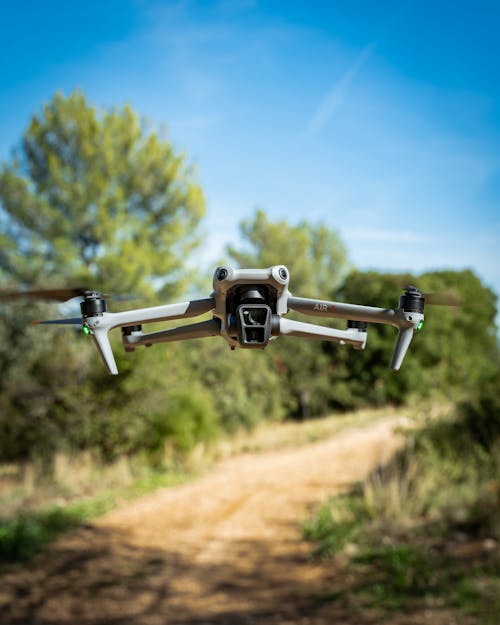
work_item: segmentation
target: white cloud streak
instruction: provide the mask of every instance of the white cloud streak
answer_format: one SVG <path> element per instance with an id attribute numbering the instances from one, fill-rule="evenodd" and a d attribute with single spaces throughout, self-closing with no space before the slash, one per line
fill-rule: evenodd
<path id="1" fill-rule="evenodd" d="M 335 114 L 341 107 L 346 99 L 348 93 L 353 82 L 363 67 L 375 51 L 376 47 L 376 43 L 371 43 L 364 48 L 352 64 L 344 74 L 330 89 L 320 102 L 316 110 L 306 125 L 305 136 L 311 138 L 321 131 Z"/>

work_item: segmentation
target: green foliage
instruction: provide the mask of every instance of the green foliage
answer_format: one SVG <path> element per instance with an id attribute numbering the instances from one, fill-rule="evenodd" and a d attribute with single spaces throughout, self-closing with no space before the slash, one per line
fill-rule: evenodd
<path id="1" fill-rule="evenodd" d="M 196 228 L 204 210 L 203 195 L 182 155 L 177 155 L 165 137 L 152 131 L 129 107 L 104 111 L 91 106 L 80 92 L 65 97 L 58 93 L 32 120 L 11 160 L 0 167 L 0 282 L 6 286 L 86 285 L 113 293 L 133 293 L 148 297 L 155 292 L 163 297 L 177 296 L 185 288 L 185 256 L 196 242 Z M 106 376 L 91 341 L 67 328 L 29 327 L 33 319 L 62 315 L 54 306 L 2 303 L 0 310 L 0 460 L 6 461 L 42 455 L 48 462 L 56 449 L 98 448 L 106 459 L 140 450 L 147 435 L 148 419 L 185 389 L 186 370 L 179 366 L 165 377 L 161 368 L 144 362 L 144 352 L 124 357 L 122 349 L 113 338 L 121 373 L 119 380 Z M 200 421 L 199 408 L 191 404 L 193 423 Z M 213 411 L 207 402 L 207 418 L 213 419 Z"/>
<path id="2" fill-rule="evenodd" d="M 275 222 L 270 221 L 263 210 L 257 210 L 252 220 L 243 221 L 240 228 L 245 247 L 237 250 L 233 245 L 228 247 L 229 258 L 242 267 L 267 267 L 277 264 L 285 264 L 290 272 L 290 288 L 292 293 L 306 297 L 323 297 L 334 289 L 345 275 L 347 267 L 346 261 L 347 255 L 346 249 L 338 234 L 323 224 L 311 224 L 305 221 L 294 226 L 283 220 Z"/>
<path id="3" fill-rule="evenodd" d="M 149 431 L 143 441 L 144 447 L 153 451 L 158 451 L 167 440 L 180 451 L 185 453 L 193 449 L 197 443 L 213 440 L 218 433 L 217 415 L 215 410 L 212 396 L 198 384 L 195 384 L 188 389 L 179 392 L 175 392 L 169 397 L 168 401 L 161 411 L 152 413 L 149 418 Z"/>
<path id="4" fill-rule="evenodd" d="M 0 562 L 5 563 L 18 562 L 27 560 L 31 557 L 45 544 L 50 542 L 63 532 L 79 524 L 82 520 L 72 511 L 66 511 L 57 507 L 49 510 L 29 515 L 25 515 L 9 521 L 0 520 Z"/>
<path id="5" fill-rule="evenodd" d="M 445 419 L 429 423 L 426 427 L 414 434 L 411 450 L 407 450 L 401 458 L 400 465 L 403 470 L 412 462 L 415 466 L 410 484 L 411 503 L 413 514 L 430 515 L 444 528 L 460 528 L 481 535 L 493 535 L 500 538 L 500 399 L 498 393 L 500 386 L 500 369 L 482 379 L 473 395 L 458 406 L 457 413 Z"/>
<path id="6" fill-rule="evenodd" d="M 425 310 L 425 327 L 414 338 L 401 370 L 396 373 L 388 369 L 396 337 L 396 330 L 388 326 L 369 324 L 367 346 L 364 352 L 344 350 L 337 355 L 337 407 L 350 409 L 368 404 L 405 403 L 413 397 L 427 397 L 436 391 L 449 395 L 455 392 L 457 400 L 474 389 L 483 375 L 497 366 L 499 354 L 495 323 L 495 295 L 470 271 L 436 271 L 416 276 L 355 271 L 348 276 L 337 294 L 338 299 L 372 306 L 395 307 L 405 284 L 416 284 L 422 291 L 454 295 L 460 305 L 456 307 L 427 306 Z"/>
<path id="7" fill-rule="evenodd" d="M 186 345 L 185 350 L 191 375 L 201 383 L 211 394 L 221 425 L 225 431 L 233 432 L 242 427 L 250 429 L 262 420 L 278 420 L 285 416 L 283 385 L 279 375 L 269 364 L 268 356 L 265 352 L 253 350 L 242 350 L 230 351 L 227 345 L 221 341 L 215 340 Z"/>
<path id="8" fill-rule="evenodd" d="M 424 531 L 444 533 L 458 529 L 481 536 L 500 536 L 500 400 L 498 394 L 500 382 L 500 370 L 484 378 L 473 397 L 464 402 L 450 414 L 431 420 L 423 427 L 407 433 L 408 439 L 407 445 L 387 466 L 379 468 L 352 496 L 357 498 L 363 513 L 360 517 L 383 527 L 385 532 L 400 531 L 405 527 L 420 527 Z"/>
<path id="9" fill-rule="evenodd" d="M 196 240 L 193 234 L 204 211 L 202 190 L 192 179 L 192 171 L 185 166 L 183 157 L 176 154 L 168 141 L 148 128 L 129 107 L 100 111 L 88 104 L 82 93 L 76 92 L 67 97 L 58 94 L 33 118 L 13 159 L 0 168 L 0 202 L 2 210 L 2 231 L 0 235 L 0 268 L 11 281 L 27 285 L 52 283 L 83 284 L 117 293 L 151 293 L 153 280 L 161 282 L 163 294 L 170 295 L 179 293 L 179 278 L 183 273 L 184 257 Z"/>
<path id="10" fill-rule="evenodd" d="M 420 605 L 459 610 L 463 614 L 476 617 L 479 623 L 486 625 L 496 624 L 500 615 L 500 602 L 497 597 L 500 586 L 500 566 L 496 563 L 478 564 L 449 557 L 422 545 L 404 543 L 365 548 L 353 561 L 353 567 L 359 571 L 364 579 L 355 590 L 353 599 L 378 608 L 381 613 L 409 609 Z"/>
<path id="11" fill-rule="evenodd" d="M 326 298 L 340 282 L 347 269 L 346 250 L 337 233 L 329 229 L 323 224 L 311 224 L 306 221 L 294 226 L 284 221 L 271 222 L 262 210 L 257 210 L 252 221 L 244 221 L 241 226 L 241 234 L 244 241 L 244 250 L 238 250 L 231 246 L 227 249 L 231 260 L 242 267 L 266 267 L 276 264 L 285 264 L 290 272 L 290 289 L 295 295 Z M 321 344 L 316 341 L 299 340 L 282 337 L 277 343 L 269 346 L 268 364 L 279 374 L 285 389 L 283 396 L 287 410 L 292 414 L 304 418 L 325 414 L 331 405 L 334 387 L 331 376 L 333 372 L 330 358 L 321 348 Z"/>
<path id="12" fill-rule="evenodd" d="M 459 419 L 450 426 L 450 437 L 454 440 L 463 432 L 470 442 L 479 444 L 489 452 L 493 451 L 493 447 L 500 439 L 500 368 L 490 372 L 482 379 L 466 401 L 462 401 L 459 407 Z"/>
<path id="13" fill-rule="evenodd" d="M 39 455 L 47 455 L 52 451 L 61 434 L 64 440 L 65 435 L 61 430 L 67 428 L 71 431 L 71 416 L 83 409 L 87 391 L 86 380 L 91 361 L 95 355 L 91 346 L 82 337 L 67 329 L 33 327 L 30 323 L 32 319 L 50 314 L 48 307 L 30 304 L 2 304 L 0 311 L 0 359 L 2 363 L 2 375 L 0 379 L 0 461 L 8 461 L 30 457 L 33 448 L 37 448 Z"/>
<path id="14" fill-rule="evenodd" d="M 426 326 L 416 342 L 416 356 L 426 371 L 432 371 L 432 381 L 446 386 L 460 387 L 469 392 L 474 390 L 485 374 L 499 368 L 499 356 L 497 330 L 495 325 L 496 305 L 496 298 L 494 293 L 482 284 L 478 277 L 470 270 L 462 271 L 439 271 L 423 274 L 418 280 L 423 291 L 454 294 L 458 301 L 458 307 L 427 306 L 426 311 Z M 431 383 L 431 378 L 427 374 L 426 383 Z"/>
<path id="15" fill-rule="evenodd" d="M 128 486 L 106 492 L 96 497 L 72 503 L 62 506 L 52 506 L 23 513 L 11 518 L 0 518 L 0 573 L 2 564 L 26 562 L 46 545 L 52 542 L 65 532 L 81 525 L 90 519 L 103 514 L 125 500 L 138 497 L 153 491 L 159 488 L 172 486 L 185 482 L 191 475 L 184 470 L 175 470 L 170 467 L 166 469 L 148 469 L 142 477 L 136 479 Z"/>
<path id="16" fill-rule="evenodd" d="M 316 547 L 313 552 L 313 556 L 327 559 L 340 552 L 346 544 L 356 542 L 360 534 L 361 522 L 367 516 L 360 500 L 349 494 L 337 496 L 320 507 L 314 516 L 304 522 L 303 531 L 305 538 L 316 543 Z"/>
<path id="17" fill-rule="evenodd" d="M 455 393 L 458 399 L 474 388 L 480 378 L 499 361 L 495 322 L 495 295 L 470 271 L 437 271 L 416 275 L 353 271 L 339 284 L 346 271 L 345 250 L 337 235 L 322 225 L 311 225 L 306 222 L 293 226 L 283 221 L 271 222 L 263 211 L 257 211 L 253 220 L 242 223 L 243 250 L 227 249 L 232 260 L 243 266 L 266 266 L 282 262 L 289 267 L 291 275 L 291 291 L 296 294 L 382 307 L 396 307 L 403 287 L 410 283 L 416 284 L 425 292 L 452 294 L 459 302 L 459 307 L 426 306 L 426 328 L 415 337 L 402 369 L 395 374 L 389 367 L 396 337 L 396 329 L 385 325 L 369 324 L 367 349 L 362 353 L 327 342 L 301 341 L 284 337 L 267 349 L 270 364 L 285 382 L 288 412 L 304 418 L 322 414 L 332 409 L 354 409 L 368 405 L 400 404 L 436 393 L 446 394 Z"/>
<path id="18" fill-rule="evenodd" d="M 436 574 L 434 566 L 435 560 L 430 553 L 412 544 L 400 544 L 396 545 L 379 546 L 363 550 L 355 559 L 356 563 L 368 565 L 377 572 L 377 577 L 371 591 L 375 596 L 378 603 L 398 609 L 410 598 L 434 594 Z"/>
<path id="19" fill-rule="evenodd" d="M 388 369 L 395 337 L 394 328 L 371 325 L 366 352 L 357 352 L 331 343 L 282 337 L 263 352 L 240 350 L 231 353 L 222 341 L 212 340 L 167 345 L 124 355 L 117 331 L 111 335 L 121 376 L 107 377 L 89 339 L 66 328 L 30 327 L 30 320 L 61 315 L 60 309 L 44 305 L 2 303 L 0 313 L 0 462 L 39 457 L 45 460 L 50 474 L 50 460 L 56 450 L 98 449 L 104 460 L 144 453 L 154 463 L 160 463 L 166 446 L 181 454 L 225 431 L 250 428 L 263 419 L 280 419 L 287 415 L 306 418 L 338 409 L 403 402 L 429 394 L 436 388 L 459 399 L 470 393 L 485 374 L 498 366 L 498 349 L 494 325 L 495 299 L 471 272 L 434 272 L 415 277 L 353 271 L 347 278 L 346 249 L 336 233 L 322 224 L 273 222 L 260 210 L 240 226 L 244 245 L 227 249 L 230 261 L 245 267 L 264 267 L 284 262 L 291 272 L 290 288 L 293 294 L 393 307 L 403 285 L 413 281 L 425 291 L 453 291 L 463 304 L 459 309 L 428 308 L 425 330 L 416 337 L 401 371 L 396 374 Z M 32 120 L 11 160 L 0 167 L 0 286 L 86 285 L 117 293 L 136 293 L 146 300 L 161 296 L 163 301 L 184 292 L 186 256 L 196 242 L 197 226 L 204 210 L 203 195 L 184 156 L 176 154 L 164 135 L 153 132 L 129 107 L 101 111 L 90 105 L 79 91 L 67 97 L 57 93 Z M 487 440 L 495 426 L 477 416 L 486 412 L 488 399 L 479 396 L 468 407 L 469 421 L 477 425 L 477 436 Z"/>
<path id="20" fill-rule="evenodd" d="M 348 560 L 338 559 L 336 569 L 336 587 L 334 592 L 325 592 L 320 599 L 322 603 L 340 600 L 358 611 L 368 609 L 372 615 L 375 610 L 377 622 L 402 610 L 415 611 L 434 609 L 452 611 L 459 617 L 466 615 L 475 617 L 474 622 L 492 625 L 497 623 L 500 616 L 500 561 L 493 556 L 473 559 L 447 555 L 443 545 L 436 549 L 422 541 L 396 541 L 384 544 L 378 539 L 366 540 L 362 530 L 357 529 L 363 543 L 351 544 L 352 554 Z"/>
<path id="21" fill-rule="evenodd" d="M 500 369 L 487 373 L 479 383 L 474 394 L 460 405 L 453 414 L 428 422 L 424 427 L 408 433 L 408 444 L 387 466 L 377 469 L 368 480 L 346 494 L 332 498 L 304 526 L 304 535 L 315 543 L 314 554 L 323 558 L 349 554 L 347 565 L 349 578 L 357 580 L 343 595 L 356 604 L 366 602 L 385 611 L 414 606 L 416 601 L 430 601 L 433 606 L 456 608 L 481 619 L 485 623 L 496 623 L 500 614 L 500 561 L 497 553 L 483 551 L 483 540 L 500 539 L 500 401 L 498 393 L 500 386 Z M 454 537 L 458 533 L 476 556 L 462 556 L 460 548 L 454 549 Z"/>

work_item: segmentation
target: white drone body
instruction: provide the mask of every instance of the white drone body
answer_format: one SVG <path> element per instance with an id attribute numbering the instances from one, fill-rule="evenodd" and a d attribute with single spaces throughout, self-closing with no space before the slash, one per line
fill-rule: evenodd
<path id="1" fill-rule="evenodd" d="M 81 324 L 85 333 L 91 335 L 109 372 L 116 375 L 118 371 L 108 334 L 112 329 L 121 327 L 123 344 L 126 351 L 132 351 L 139 346 L 149 346 L 158 343 L 222 335 L 231 348 L 263 348 L 282 335 L 335 342 L 350 345 L 357 349 L 365 349 L 368 323 L 380 323 L 395 326 L 398 332 L 391 364 L 392 369 L 399 370 L 415 331 L 423 326 L 424 296 L 414 287 L 408 287 L 400 298 L 398 308 L 391 309 L 297 297 L 293 297 L 288 290 L 290 271 L 282 264 L 263 269 L 240 269 L 225 265 L 215 269 L 213 280 L 213 292 L 208 298 L 115 313 L 107 312 L 104 297 L 98 292 L 84 289 L 72 290 L 30 291 L 15 295 L 38 297 L 45 293 L 60 302 L 80 294 L 84 298 L 81 304 L 81 318 L 44 321 L 37 323 L 52 324 Z M 347 329 L 343 330 L 285 318 L 288 311 L 295 311 L 304 315 L 342 319 L 347 320 Z M 146 324 L 197 317 L 212 312 L 212 318 L 198 322 L 147 333 L 141 327 Z"/>

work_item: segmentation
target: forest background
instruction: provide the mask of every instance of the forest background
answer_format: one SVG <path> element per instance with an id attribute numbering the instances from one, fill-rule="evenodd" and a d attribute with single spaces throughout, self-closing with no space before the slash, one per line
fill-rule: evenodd
<path id="1" fill-rule="evenodd" d="M 60 315 L 61 310 L 31 301 L 1 302 L 0 461 L 9 462 L 43 457 L 47 467 L 57 451 L 93 450 L 103 461 L 140 453 L 157 461 L 166 445 L 183 452 L 222 433 L 253 426 L 261 419 L 307 418 L 369 405 L 401 404 L 441 394 L 458 402 L 474 398 L 482 384 L 498 372 L 499 353 L 495 323 L 496 297 L 471 270 L 434 271 L 416 275 L 359 271 L 350 264 L 346 247 L 337 233 L 322 223 L 272 221 L 259 209 L 240 225 L 242 246 L 229 246 L 221 260 L 245 267 L 263 267 L 282 262 L 291 270 L 291 292 L 305 296 L 393 307 L 404 285 L 415 282 L 421 290 L 453 294 L 459 306 L 428 308 L 425 329 L 417 337 L 400 373 L 388 369 L 394 338 L 391 328 L 371 326 L 367 349 L 362 354 L 327 343 L 283 338 L 263 352 L 228 351 L 224 342 L 211 339 L 157 347 L 126 354 L 115 344 L 121 376 L 108 378 L 88 338 L 65 328 L 29 327 L 32 320 Z M 56 94 L 32 120 L 11 159 L 0 170 L 0 284 L 3 289 L 84 285 L 118 295 L 134 294 L 145 305 L 210 293 L 212 268 L 194 266 L 192 252 L 203 243 L 199 235 L 205 209 L 203 192 L 185 156 L 176 153 L 164 132 L 158 132 L 129 107 L 101 110 L 88 103 L 83 93 Z M 123 309 L 131 304 L 115 303 L 112 310 Z"/>

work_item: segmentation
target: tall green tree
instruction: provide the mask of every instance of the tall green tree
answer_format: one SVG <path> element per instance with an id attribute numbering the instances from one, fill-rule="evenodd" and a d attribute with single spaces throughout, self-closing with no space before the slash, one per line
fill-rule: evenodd
<path id="1" fill-rule="evenodd" d="M 278 264 L 285 264 L 290 272 L 290 289 L 294 295 L 309 297 L 328 297 L 339 284 L 347 270 L 347 251 L 338 234 L 322 223 L 314 224 L 304 221 L 294 225 L 284 220 L 272 222 L 263 210 L 257 210 L 252 219 L 243 221 L 240 226 L 240 231 L 243 242 L 243 247 L 228 246 L 229 257 L 241 267 L 266 267 Z"/>
<path id="2" fill-rule="evenodd" d="M 263 210 L 257 210 L 252 220 L 245 221 L 240 225 L 243 244 L 241 250 L 230 245 L 228 252 L 231 261 L 242 267 L 265 267 L 277 264 L 285 264 L 290 272 L 290 290 L 296 296 L 329 298 L 347 271 L 347 256 L 346 249 L 338 234 L 323 224 L 312 224 L 306 221 L 295 225 L 282 220 L 274 222 L 269 219 Z M 270 361 L 281 380 L 283 393 L 289 412 L 302 419 L 325 413 L 330 403 L 333 390 L 332 377 L 332 357 L 323 350 L 320 341 L 282 337 L 268 348 Z"/>
<path id="3" fill-rule="evenodd" d="M 0 167 L 0 269 L 6 281 L 28 285 L 51 282 L 81 284 L 117 292 L 146 292 L 154 287 L 167 295 L 174 295 L 180 288 L 185 256 L 196 242 L 196 227 L 204 212 L 204 197 L 192 171 L 162 133 L 155 132 L 128 106 L 106 110 L 99 109 L 89 104 L 82 92 L 75 92 L 67 97 L 58 93 L 33 118 L 11 160 Z"/>
<path id="4" fill-rule="evenodd" d="M 33 118 L 9 161 L 0 165 L 0 286 L 85 286 L 115 293 L 159 294 L 171 298 L 184 289 L 185 257 L 197 242 L 197 226 L 204 213 L 204 198 L 192 169 L 161 132 L 155 132 L 128 106 L 103 111 L 89 104 L 83 94 L 77 91 L 66 97 L 58 93 Z M 139 446 L 151 405 L 167 407 L 172 395 L 163 371 L 140 353 L 124 357 L 119 346 L 116 351 L 122 373 L 119 379 L 109 380 L 91 343 L 68 328 L 30 327 L 30 320 L 58 314 L 43 304 L 1 302 L 0 315 L 0 459 L 14 459 L 42 453 L 48 455 L 57 447 L 99 446 L 107 456 Z M 172 375 L 171 387 L 178 387 L 186 373 L 178 368 Z"/>

